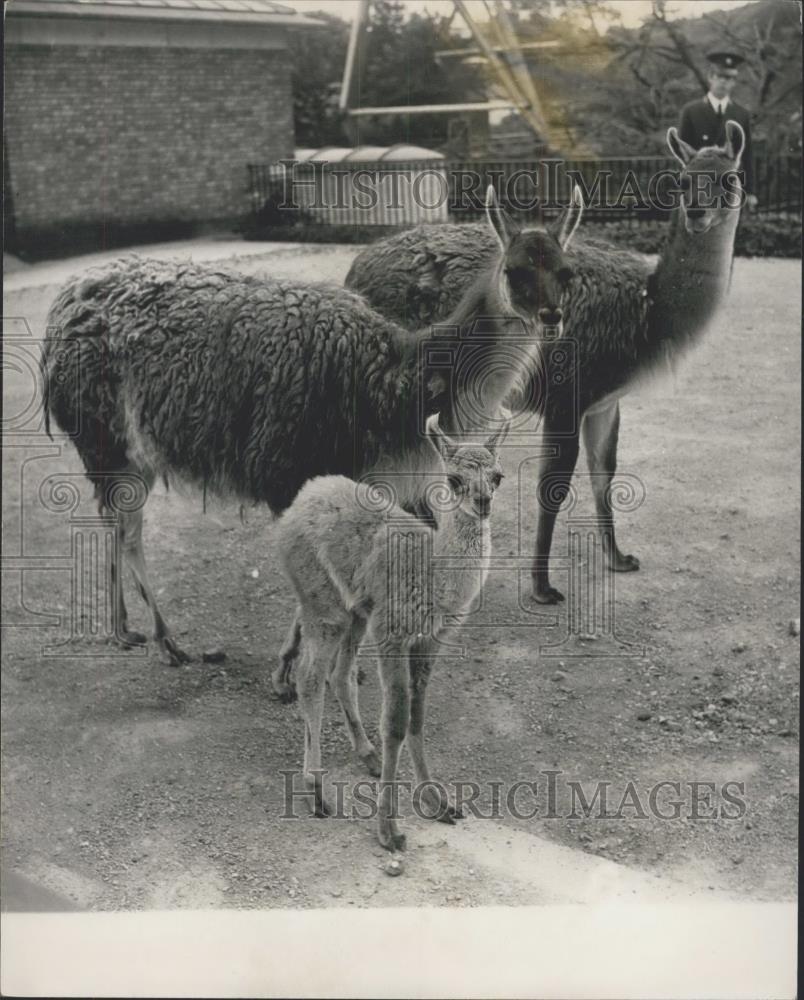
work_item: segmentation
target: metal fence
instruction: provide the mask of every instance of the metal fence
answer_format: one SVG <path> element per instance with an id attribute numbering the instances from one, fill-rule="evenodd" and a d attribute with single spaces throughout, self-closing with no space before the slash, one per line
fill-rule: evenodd
<path id="1" fill-rule="evenodd" d="M 507 160 L 368 162 L 249 164 L 249 185 L 253 214 L 263 221 L 289 219 L 294 209 L 305 220 L 326 225 L 401 226 L 440 221 L 467 221 L 482 217 L 486 188 L 492 184 L 500 200 L 523 217 L 537 221 L 552 218 L 568 200 L 573 183 L 579 183 L 587 205 L 586 218 L 602 222 L 625 221 L 637 227 L 644 219 L 669 219 L 668 194 L 679 165 L 669 157 L 618 157 L 573 159 Z M 801 158 L 794 155 L 761 155 L 754 157 L 754 189 L 759 199 L 758 212 L 774 215 L 800 215 L 802 209 L 801 186 Z"/>
<path id="2" fill-rule="evenodd" d="M 800 215 L 802 211 L 802 160 L 800 155 L 787 154 L 774 156 L 765 155 L 754 157 L 754 187 L 759 201 L 758 210 L 763 213 Z"/>

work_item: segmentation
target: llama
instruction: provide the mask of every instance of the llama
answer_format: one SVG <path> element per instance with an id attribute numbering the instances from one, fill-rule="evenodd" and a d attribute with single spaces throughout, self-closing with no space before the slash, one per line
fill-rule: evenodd
<path id="1" fill-rule="evenodd" d="M 509 427 L 505 423 L 482 445 L 458 445 L 439 428 L 437 414 L 428 419 L 427 432 L 443 461 L 444 472 L 430 482 L 441 495 L 436 529 L 391 503 L 381 510 L 369 486 L 343 477 L 318 477 L 307 483 L 276 526 L 282 565 L 298 597 L 301 625 L 301 652 L 297 668 L 297 690 L 304 723 L 304 784 L 314 798 L 316 816 L 332 814 L 325 792 L 321 764 L 320 734 L 327 680 L 340 702 L 351 744 L 371 775 L 381 778 L 378 805 L 378 840 L 389 851 L 404 850 L 405 842 L 394 817 L 393 796 L 401 745 L 406 739 L 425 808 L 436 818 L 449 823 L 462 815 L 449 801 L 443 788 L 432 781 L 425 757 L 423 731 L 426 689 L 436 648 L 477 598 L 487 575 L 491 553 L 490 517 L 494 494 L 503 477 L 497 453 Z M 363 727 L 358 707 L 355 664 L 356 652 L 366 632 L 377 648 L 382 691 L 381 762 Z M 405 540 L 401 550 L 395 545 L 390 530 Z"/>
<path id="2" fill-rule="evenodd" d="M 616 470 L 620 398 L 636 380 L 677 357 L 704 333 L 729 288 L 740 199 L 736 174 L 746 139 L 740 125 L 729 121 L 725 148 L 708 147 L 695 152 L 671 127 L 667 135 L 668 146 L 681 165 L 681 200 L 672 222 L 669 243 L 655 268 L 649 257 L 594 240 L 576 241 L 567 257 L 575 276 L 568 286 L 562 337 L 574 343 L 575 351 L 551 352 L 544 372 L 535 373 L 521 405 L 542 416 L 546 457 L 540 470 L 537 493 L 539 510 L 533 571 L 533 596 L 538 603 L 553 604 L 565 599 L 549 580 L 549 556 L 557 512 L 567 495 L 579 452 L 579 433 L 582 428 L 606 563 L 610 571 L 627 572 L 639 569 L 637 557 L 623 553 L 617 545 L 609 489 Z M 372 245 L 355 259 L 345 282 L 382 312 L 401 321 L 434 322 L 447 311 L 456 295 L 475 281 L 492 249 L 489 241 L 473 224 L 450 227 L 423 226 Z M 711 207 L 703 207 L 691 181 L 708 173 L 713 177 Z"/>
<path id="3" fill-rule="evenodd" d="M 469 332 L 482 322 L 484 335 L 471 373 L 457 380 L 427 366 L 422 345 L 431 328 L 413 334 L 369 307 L 360 296 L 341 288 L 246 276 L 213 266 L 128 258 L 69 280 L 51 306 L 42 360 L 45 410 L 74 441 L 102 509 L 112 507 L 117 487 L 137 476 L 146 496 L 156 479 L 184 481 L 220 495 L 268 505 L 275 514 L 285 510 L 307 479 L 324 474 L 360 475 L 373 470 L 401 473 L 393 480 L 404 505 L 415 508 L 422 479 L 434 462 L 423 432 L 424 418 L 437 411 L 471 411 L 481 431 L 494 425 L 500 404 L 532 364 L 527 351 L 514 359 L 507 345 L 513 331 L 523 336 L 534 354 L 548 323 L 559 329 L 563 252 L 581 219 L 578 199 L 551 230 L 522 234 L 500 208 L 490 187 L 486 214 L 497 248 L 484 275 L 461 299 L 447 322 Z M 190 659 L 176 644 L 158 608 L 144 563 L 141 506 L 117 511 L 122 553 L 112 555 L 110 584 L 116 636 L 125 644 L 144 644 L 146 636 L 130 630 L 119 574 L 122 554 L 152 615 L 155 640 L 172 666 Z M 544 308 L 534 317 L 532 298 L 537 287 Z"/>

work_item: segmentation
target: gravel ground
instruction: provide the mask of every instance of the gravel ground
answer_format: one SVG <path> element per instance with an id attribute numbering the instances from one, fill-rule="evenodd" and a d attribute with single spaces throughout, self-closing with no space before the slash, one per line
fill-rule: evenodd
<path id="1" fill-rule="evenodd" d="M 681 782 L 684 816 L 665 820 L 624 807 L 618 819 L 552 817 L 469 819 L 452 828 L 406 815 L 409 848 L 404 878 L 388 878 L 368 819 L 283 819 L 283 770 L 300 768 L 303 730 L 298 708 L 274 701 L 268 680 L 293 607 L 276 562 L 269 514 L 212 505 L 203 515 L 200 496 L 155 491 L 146 510 L 146 551 L 163 612 L 194 661 L 183 669 L 166 668 L 151 646 L 143 656 L 126 655 L 96 638 L 41 654 L 67 638 L 71 597 L 69 515 L 45 511 L 37 490 L 46 475 L 81 472 L 73 448 L 21 433 L 4 452 L 4 556 L 42 557 L 41 567 L 3 573 L 3 866 L 11 878 L 83 908 L 284 907 L 498 904 L 708 895 L 757 900 L 794 899 L 798 800 L 798 642 L 789 625 L 799 614 L 800 266 L 798 261 L 737 260 L 730 301 L 707 338 L 672 377 L 643 386 L 622 402 L 621 471 L 640 478 L 647 496 L 639 510 L 620 518 L 620 547 L 641 557 L 641 572 L 614 578 L 615 633 L 607 635 L 598 613 L 581 635 L 568 636 L 566 606 L 555 619 L 529 602 L 527 573 L 493 572 L 464 656 L 443 659 L 432 681 L 428 730 L 433 771 L 446 781 L 537 781 L 544 796 L 548 771 L 560 771 L 559 784 L 609 782 L 614 809 L 630 786 L 643 804 L 659 781 Z M 233 262 L 244 271 L 341 282 L 358 248 L 237 245 L 167 247 L 206 259 L 241 252 Z M 495 551 L 506 556 L 529 553 L 534 522 L 534 476 L 527 446 L 510 446 L 494 523 Z M 40 338 L 56 284 L 86 261 L 22 267 L 9 277 L 4 304 L 6 339 Z M 690 818 L 690 782 L 744 783 L 745 814 L 731 819 Z M 360 778 L 336 707 L 330 703 L 323 731 L 325 762 L 343 781 Z M 6 421 L 20 420 L 33 390 L 30 372 L 11 361 L 3 383 Z M 379 683 L 371 670 L 360 694 L 367 727 L 376 734 Z M 593 510 L 588 483 L 579 475 L 578 514 Z M 147 627 L 145 608 L 129 593 L 132 627 Z M 201 652 L 217 647 L 226 654 L 222 663 L 202 662 Z M 79 513 L 94 513 L 85 484 Z M 559 556 L 567 522 L 560 520 L 555 548 Z"/>

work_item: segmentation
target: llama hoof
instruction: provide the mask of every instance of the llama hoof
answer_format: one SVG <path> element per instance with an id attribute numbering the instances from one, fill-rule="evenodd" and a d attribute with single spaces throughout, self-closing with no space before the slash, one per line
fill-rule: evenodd
<path id="1" fill-rule="evenodd" d="M 317 818 L 326 818 L 334 815 L 335 810 L 329 802 L 320 781 L 312 780 L 304 780 L 305 788 L 309 794 L 305 797 L 307 805 L 312 815 Z"/>
<path id="2" fill-rule="evenodd" d="M 167 664 L 172 667 L 176 667 L 190 662 L 190 656 L 178 647 L 172 639 L 166 638 L 160 641 L 160 645 L 163 652 L 167 659 Z"/>
<path id="3" fill-rule="evenodd" d="M 533 600 L 537 603 L 547 605 L 554 605 L 562 602 L 566 599 L 563 594 L 555 588 L 551 587 L 543 589 L 534 589 L 533 596 Z"/>
<path id="4" fill-rule="evenodd" d="M 421 803 L 423 807 L 423 818 L 433 819 L 453 826 L 456 819 L 464 818 L 464 813 L 450 803 L 445 791 L 429 784 L 423 791 Z"/>
<path id="5" fill-rule="evenodd" d="M 390 852 L 403 851 L 406 849 L 406 839 L 405 835 L 398 832 L 395 821 L 389 818 L 380 817 L 378 827 L 378 840 L 381 846 Z"/>
<path id="6" fill-rule="evenodd" d="M 285 680 L 285 671 L 283 667 L 279 667 L 271 674 L 271 682 L 274 693 L 278 700 L 284 704 L 289 704 L 297 700 L 297 694 L 295 686 L 292 682 Z"/>
<path id="7" fill-rule="evenodd" d="M 381 762 L 376 750 L 372 750 L 359 756 L 366 770 L 370 776 L 377 778 L 381 777 Z"/>
<path id="8" fill-rule="evenodd" d="M 143 646 L 147 645 L 147 636 L 142 633 L 134 631 L 130 631 L 126 629 L 119 632 L 115 637 L 115 641 L 120 645 L 124 647 Z"/>
<path id="9" fill-rule="evenodd" d="M 328 818 L 334 814 L 334 809 L 322 795 L 321 797 L 316 797 L 314 805 L 312 809 L 312 813 L 315 818 Z"/>
<path id="10" fill-rule="evenodd" d="M 640 566 L 638 558 L 632 555 L 625 555 L 619 554 L 616 560 L 612 563 L 610 568 L 615 572 L 631 572 L 639 570 Z"/>
<path id="11" fill-rule="evenodd" d="M 289 705 L 297 701 L 298 696 L 295 686 L 287 684 L 281 688 L 275 685 L 274 686 L 274 691 L 278 700 L 283 704 Z"/>

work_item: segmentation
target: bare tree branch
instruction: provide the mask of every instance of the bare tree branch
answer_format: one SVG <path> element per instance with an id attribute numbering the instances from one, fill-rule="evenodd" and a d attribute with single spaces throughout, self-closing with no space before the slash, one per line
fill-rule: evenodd
<path id="1" fill-rule="evenodd" d="M 667 19 L 665 7 L 665 0 L 654 0 L 652 15 L 653 19 L 662 27 L 672 43 L 678 59 L 672 60 L 680 62 L 687 66 L 693 73 L 703 90 L 709 86 L 705 75 L 700 68 L 692 54 L 690 46 L 681 30 L 671 21 Z"/>
<path id="2" fill-rule="evenodd" d="M 801 85 L 800 80 L 794 79 L 792 83 L 782 91 L 776 95 L 773 99 L 767 103 L 766 108 L 769 109 L 774 107 L 781 103 L 791 93 L 799 89 Z"/>

